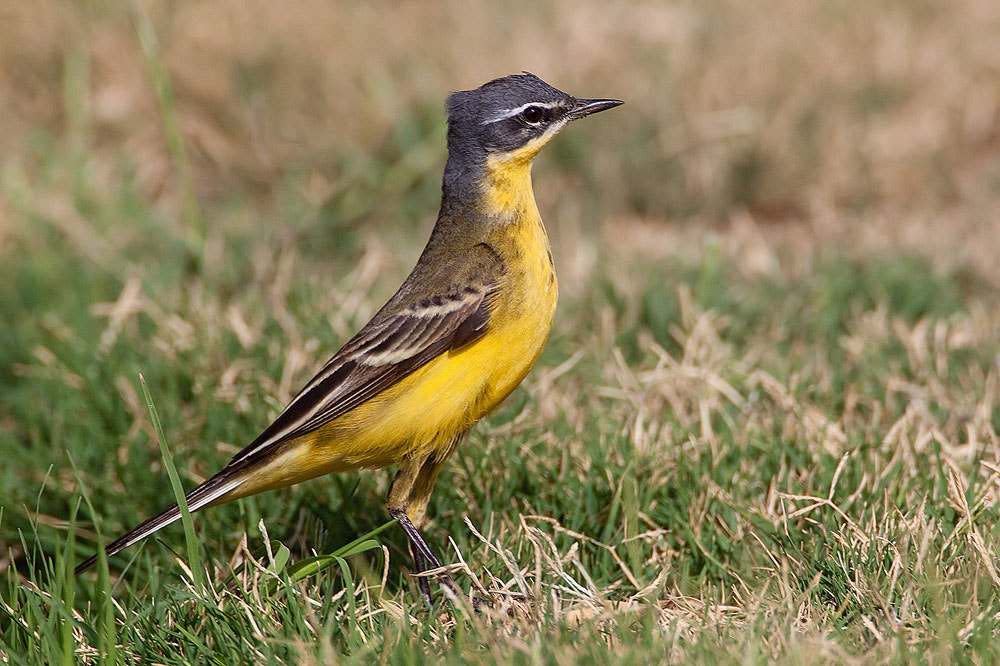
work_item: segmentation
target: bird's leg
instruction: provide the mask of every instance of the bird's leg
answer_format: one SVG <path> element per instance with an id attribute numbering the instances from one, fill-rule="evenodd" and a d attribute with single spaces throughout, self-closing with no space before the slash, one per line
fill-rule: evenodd
<path id="1" fill-rule="evenodd" d="M 442 568 L 440 562 L 423 539 L 419 531 L 410 519 L 406 511 L 389 509 L 389 514 L 396 518 L 406 533 L 409 539 L 417 573 L 421 573 L 428 570 Z M 465 596 L 458 588 L 447 573 L 441 573 L 437 576 L 440 583 L 447 588 L 455 598 L 465 598 Z M 474 610 L 478 615 L 484 607 L 493 607 L 489 601 L 470 594 L 470 600 Z M 429 584 L 427 576 L 418 576 L 418 583 L 427 603 L 431 605 Z M 417 512 L 422 520 L 424 513 Z"/>
<path id="2" fill-rule="evenodd" d="M 408 538 L 408 547 L 414 562 L 415 573 L 419 573 L 428 570 L 427 562 L 419 550 L 414 549 Z M 430 584 L 427 576 L 417 575 L 417 583 L 423 597 L 429 606 L 431 602 L 430 591 Z"/>
<path id="3" fill-rule="evenodd" d="M 441 567 L 440 562 L 430 549 L 411 520 L 408 514 L 419 508 L 411 503 L 411 495 L 418 480 L 423 465 L 427 460 L 427 456 L 419 459 L 408 459 L 403 461 L 391 485 L 387 500 L 388 513 L 401 524 L 407 536 L 414 562 L 414 573 L 419 574 L 431 569 Z M 417 584 L 427 604 L 432 605 L 429 581 L 426 576 L 417 576 Z M 423 514 L 418 512 L 413 517 L 422 522 Z M 454 593 L 455 587 L 448 578 L 447 584 Z"/>
<path id="4" fill-rule="evenodd" d="M 421 535 L 419 529 L 426 521 L 426 510 L 438 471 L 465 433 L 461 433 L 450 440 L 438 450 L 422 458 L 408 459 L 402 463 L 390 489 L 387 504 L 389 514 L 398 521 L 407 535 L 414 560 L 415 572 L 419 574 L 431 569 L 439 569 L 442 565 Z M 447 574 L 439 573 L 438 580 L 456 597 L 463 596 Z M 418 585 L 427 603 L 431 603 L 428 576 L 418 576 Z"/>
<path id="5" fill-rule="evenodd" d="M 413 524 L 405 511 L 397 509 L 389 509 L 390 515 L 397 520 L 406 533 L 412 549 L 416 571 L 419 574 L 432 569 L 438 569 L 442 567 L 441 563 L 428 546 L 417 529 Z M 457 597 L 463 596 L 450 578 L 447 573 L 439 573 L 437 577 L 441 584 L 447 587 L 451 593 Z M 428 604 L 431 604 L 429 583 L 427 576 L 418 576 L 418 584 Z"/>

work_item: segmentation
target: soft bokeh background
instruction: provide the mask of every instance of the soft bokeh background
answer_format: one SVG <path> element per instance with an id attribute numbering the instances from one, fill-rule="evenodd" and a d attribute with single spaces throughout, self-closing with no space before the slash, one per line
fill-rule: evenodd
<path id="1" fill-rule="evenodd" d="M 994 0 L 699 1 L 393 2 L 178 0 L 169 2 L 24 0 L 0 3 L 0 573 L 0 658 L 91 659 L 118 646 L 127 661 L 331 662 L 332 656 L 504 660 L 505 656 L 606 660 L 632 648 L 636 660 L 766 661 L 960 659 L 971 649 L 984 663 L 997 660 L 1000 586 L 996 565 L 1000 461 L 1000 4 Z M 434 224 L 445 155 L 443 101 L 449 92 L 523 69 L 578 97 L 620 97 L 627 105 L 570 127 L 535 163 L 535 192 L 552 239 L 563 297 L 550 344 L 524 388 L 475 432 L 442 476 L 429 535 L 451 562 L 462 554 L 487 588 L 531 586 L 537 603 L 502 607 L 495 634 L 451 620 L 419 630 L 402 538 L 387 531 L 388 584 L 376 555 L 352 559 L 361 596 L 346 611 L 339 569 L 310 578 L 273 602 L 245 572 L 235 593 L 226 564 L 261 559 L 269 535 L 297 556 L 329 552 L 380 524 L 387 474 L 347 475 L 250 500 L 199 518 L 199 537 L 225 590 L 199 596 L 185 586 L 168 550 L 151 543 L 120 579 L 125 558 L 111 567 L 116 608 L 104 602 L 112 588 L 64 581 L 66 557 L 88 555 L 96 538 L 132 526 L 172 497 L 137 374 L 145 375 L 186 486 L 208 476 L 245 444 L 402 280 Z M 162 538 L 180 551 L 180 529 Z"/>
<path id="2" fill-rule="evenodd" d="M 1000 7 L 987 0 L 947 2 L 665 2 L 443 3 L 213 2 L 152 3 L 144 11 L 156 38 L 190 167 L 192 188 L 210 217 L 222 200 L 250 196 L 266 207 L 292 187 L 316 205 L 338 196 L 354 197 L 383 214 L 368 221 L 381 233 L 398 232 L 397 205 L 411 187 L 426 190 L 427 202 L 415 214 L 430 219 L 441 161 L 441 105 L 445 93 L 525 68 L 578 95 L 618 95 L 630 106 L 556 145 L 540 173 L 539 197 L 553 224 L 606 225 L 624 245 L 670 246 L 669 230 L 732 230 L 735 216 L 769 234 L 798 237 L 816 247 L 832 243 L 916 252 L 945 267 L 967 262 L 996 283 L 998 94 Z M 7 181 L 36 175 L 37 142 L 45 136 L 64 151 L 85 151 L 88 176 L 99 186 L 129 169 L 142 195 L 164 207 L 178 206 L 179 183 L 151 77 L 133 23 L 118 3 L 6 2 L 0 43 L 4 166 Z M 388 188 L 367 161 L 387 152 L 395 158 Z"/>

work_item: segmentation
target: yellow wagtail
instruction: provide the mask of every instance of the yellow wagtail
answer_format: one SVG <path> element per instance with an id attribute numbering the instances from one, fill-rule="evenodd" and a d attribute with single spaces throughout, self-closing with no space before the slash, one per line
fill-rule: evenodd
<path id="1" fill-rule="evenodd" d="M 530 173 L 533 157 L 569 122 L 623 103 L 612 99 L 577 99 L 554 88 L 530 73 L 495 79 L 474 90 L 457 92 L 448 97 L 448 157 L 444 172 L 441 210 L 431 236 L 415 267 L 398 291 L 292 400 L 271 425 L 215 475 L 190 492 L 185 498 L 190 512 L 272 489 L 284 487 L 328 473 L 400 464 L 386 499 L 389 514 L 400 522 L 410 541 L 417 573 L 442 566 L 418 531 L 425 521 L 427 504 L 439 469 L 474 423 L 492 410 L 520 383 L 540 354 L 549 332 L 557 300 L 557 284 L 548 240 L 533 195 Z M 105 552 L 112 555 L 180 518 L 180 509 L 174 504 L 107 546 Z M 77 574 L 95 564 L 95 555 L 76 568 Z M 427 577 L 419 578 L 421 590 L 429 601 Z"/>

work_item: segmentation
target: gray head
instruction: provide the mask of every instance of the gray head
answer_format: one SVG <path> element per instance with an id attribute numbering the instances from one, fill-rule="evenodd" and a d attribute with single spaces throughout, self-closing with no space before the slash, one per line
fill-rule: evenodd
<path id="1" fill-rule="evenodd" d="M 462 162 L 481 159 L 490 153 L 512 153 L 531 145 L 529 159 L 568 122 L 622 104 L 620 100 L 604 99 L 578 99 L 549 85 L 533 74 L 525 73 L 492 80 L 473 90 L 455 92 L 448 99 L 446 105 L 449 126 L 448 141 L 450 157 L 460 157 Z"/>
<path id="2" fill-rule="evenodd" d="M 526 72 L 493 80 L 473 90 L 456 92 L 447 99 L 449 154 L 443 181 L 442 213 L 452 212 L 476 203 L 482 194 L 490 163 L 495 171 L 498 163 L 523 166 L 525 176 L 536 153 L 569 122 L 623 104 L 617 99 L 578 99 L 551 86 L 532 74 Z"/>

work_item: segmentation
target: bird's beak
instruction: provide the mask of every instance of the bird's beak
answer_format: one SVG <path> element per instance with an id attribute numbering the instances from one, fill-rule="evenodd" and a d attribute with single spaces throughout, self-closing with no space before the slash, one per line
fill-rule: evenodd
<path id="1" fill-rule="evenodd" d="M 565 115 L 570 120 L 575 120 L 599 112 L 616 107 L 624 103 L 622 100 L 610 99 L 576 99 L 574 108 Z"/>

